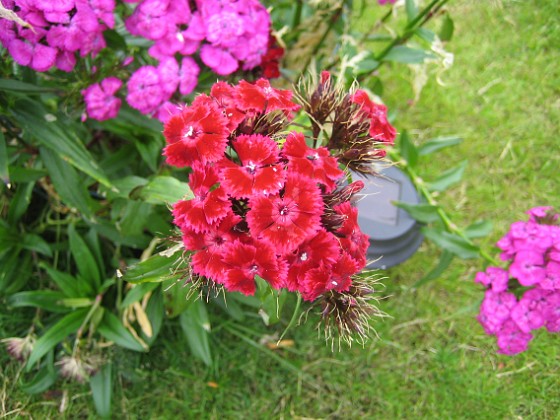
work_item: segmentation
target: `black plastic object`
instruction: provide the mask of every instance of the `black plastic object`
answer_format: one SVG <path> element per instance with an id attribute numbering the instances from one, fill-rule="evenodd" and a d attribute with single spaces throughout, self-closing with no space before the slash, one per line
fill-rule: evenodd
<path id="1" fill-rule="evenodd" d="M 414 186 L 407 176 L 394 166 L 376 169 L 382 176 L 363 178 L 355 175 L 354 180 L 360 179 L 365 183 L 365 187 L 359 194 L 357 203 L 358 211 L 358 223 L 362 231 L 370 237 L 370 246 L 368 250 L 368 267 L 385 269 L 403 262 L 414 254 L 424 239 L 418 223 L 404 210 L 393 205 L 392 201 L 400 201 L 411 204 L 418 204 L 420 200 Z"/>

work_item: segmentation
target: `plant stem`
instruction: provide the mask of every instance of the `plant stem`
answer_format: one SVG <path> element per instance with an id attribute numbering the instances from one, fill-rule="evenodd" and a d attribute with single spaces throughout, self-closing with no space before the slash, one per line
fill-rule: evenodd
<path id="1" fill-rule="evenodd" d="M 291 28 L 292 26 L 292 30 L 295 30 L 299 25 L 301 21 L 302 10 L 303 6 L 303 0 L 297 0 L 296 3 L 296 9 L 293 18 Z"/>
<path id="2" fill-rule="evenodd" d="M 477 247 L 480 256 L 493 265 L 497 265 L 500 263 L 485 251 L 479 247 L 466 235 L 464 231 L 455 224 L 448 215 L 443 208 L 440 207 L 430 191 L 429 191 L 421 177 L 417 175 L 415 170 L 409 166 L 406 160 L 395 150 L 393 149 L 388 151 L 389 155 L 394 162 L 399 163 L 399 167 L 407 174 L 417 189 L 430 205 L 436 207 L 439 216 L 444 225 L 445 229 L 449 232 L 457 235 L 470 245 Z"/>
<path id="3" fill-rule="evenodd" d="M 334 26 L 334 24 L 340 17 L 342 13 L 343 6 L 339 6 L 334 12 L 330 18 L 326 29 L 323 33 L 319 41 L 315 46 L 312 52 L 306 62 L 301 72 L 302 75 L 305 74 L 312 60 L 316 55 L 320 49 Z"/>
<path id="4" fill-rule="evenodd" d="M 73 349 L 73 355 L 76 353 L 79 347 L 79 342 L 87 324 L 90 320 L 95 312 L 101 304 L 103 295 L 99 293 L 96 297 L 94 302 L 86 316 L 83 322 L 77 331 Z"/>

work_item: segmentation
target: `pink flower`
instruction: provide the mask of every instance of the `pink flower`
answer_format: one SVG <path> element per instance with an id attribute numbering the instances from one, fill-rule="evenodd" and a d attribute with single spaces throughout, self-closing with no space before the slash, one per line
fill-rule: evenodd
<path id="1" fill-rule="evenodd" d="M 55 63 L 57 55 L 57 49 L 40 44 L 33 44 L 17 39 L 12 39 L 8 46 L 8 50 L 10 54 L 17 63 L 24 66 L 28 66 L 37 71 L 42 72 L 49 70 Z"/>
<path id="2" fill-rule="evenodd" d="M 129 105 L 144 114 L 153 113 L 164 100 L 161 81 L 158 70 L 152 66 L 142 66 L 133 73 L 127 84 L 128 92 L 126 99 Z"/>
<path id="3" fill-rule="evenodd" d="M 200 54 L 201 60 L 216 73 L 222 75 L 229 75 L 238 69 L 239 65 L 237 60 L 227 50 L 207 44 L 201 47 Z"/>
<path id="4" fill-rule="evenodd" d="M 114 96 L 122 85 L 122 81 L 114 77 L 110 77 L 103 80 L 99 83 L 94 84 L 82 91 L 82 94 L 86 103 L 86 111 L 89 117 L 101 121 L 117 117 L 121 104 L 121 99 Z"/>

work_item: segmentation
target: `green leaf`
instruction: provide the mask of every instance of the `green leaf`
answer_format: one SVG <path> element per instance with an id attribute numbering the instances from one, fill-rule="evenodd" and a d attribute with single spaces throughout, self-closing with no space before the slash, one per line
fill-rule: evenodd
<path id="1" fill-rule="evenodd" d="M 366 59 L 359 61 L 354 68 L 354 75 L 357 76 L 363 74 L 370 73 L 377 69 L 379 67 L 380 63 L 380 62 L 372 58 L 366 58 Z"/>
<path id="2" fill-rule="evenodd" d="M 443 148 L 460 144 L 463 140 L 462 138 L 454 136 L 448 137 L 440 137 L 428 140 L 425 143 L 418 147 L 418 152 L 420 156 L 425 156 L 433 153 Z"/>
<path id="3" fill-rule="evenodd" d="M 438 264 L 428 273 L 422 278 L 416 282 L 413 286 L 413 288 L 417 288 L 427 283 L 440 277 L 447 268 L 448 268 L 454 257 L 454 254 L 448 251 L 444 250 L 441 254 Z"/>
<path id="4" fill-rule="evenodd" d="M 111 416 L 112 381 L 112 366 L 110 363 L 101 367 L 101 368 L 95 375 L 90 378 L 90 387 L 91 389 L 95 407 L 98 415 L 103 418 L 107 418 Z"/>
<path id="5" fill-rule="evenodd" d="M 85 216 L 89 218 L 93 217 L 92 210 L 96 208 L 96 204 L 91 198 L 84 184 L 80 178 L 76 170 L 70 165 L 59 157 L 57 153 L 41 146 L 40 151 L 41 157 L 49 173 L 50 178 L 57 192 L 65 203 L 70 207 L 77 209 Z"/>
<path id="6" fill-rule="evenodd" d="M 467 161 L 465 160 L 457 166 L 444 172 L 437 178 L 434 181 L 426 183 L 427 188 L 431 191 L 435 191 L 442 192 L 444 191 L 453 185 L 461 181 L 462 177 L 467 166 Z"/>
<path id="7" fill-rule="evenodd" d="M 393 47 L 389 53 L 382 59 L 385 61 L 390 61 L 408 64 L 418 64 L 423 63 L 426 59 L 435 58 L 433 54 L 424 50 L 416 49 L 401 45 Z"/>
<path id="8" fill-rule="evenodd" d="M 113 180 L 113 184 L 118 191 L 116 192 L 110 189 L 104 189 L 107 199 L 112 200 L 116 198 L 121 198 L 128 199 L 131 192 L 135 189 L 142 186 L 146 185 L 149 181 L 147 179 L 136 176 L 128 176 L 117 180 Z"/>
<path id="9" fill-rule="evenodd" d="M 440 40 L 445 42 L 451 40 L 453 36 L 454 30 L 454 23 L 452 19 L 449 14 L 450 13 L 446 13 L 443 19 L 443 20 L 439 35 Z"/>
<path id="10" fill-rule="evenodd" d="M 31 196 L 35 183 L 31 181 L 30 183 L 22 184 L 17 185 L 15 194 L 10 201 L 10 205 L 8 213 L 8 221 L 11 225 L 15 225 L 21 218 L 27 210 L 31 201 Z"/>
<path id="11" fill-rule="evenodd" d="M 37 252 L 48 257 L 52 257 L 52 252 L 50 247 L 48 243 L 42 238 L 38 235 L 29 233 L 24 235 L 20 245 L 24 248 L 28 250 Z"/>
<path id="12" fill-rule="evenodd" d="M 111 29 L 105 29 L 103 32 L 103 36 L 106 42 L 108 47 L 112 50 L 119 50 L 126 51 L 127 47 L 125 39 L 116 31 Z"/>
<path id="13" fill-rule="evenodd" d="M 31 381 L 27 382 L 22 382 L 20 386 L 22 390 L 26 393 L 31 395 L 41 393 L 45 391 L 49 388 L 56 382 L 58 375 L 56 370 L 54 366 L 54 358 L 53 351 L 50 351 L 44 364 Z"/>
<path id="14" fill-rule="evenodd" d="M 167 176 L 156 176 L 144 187 L 140 191 L 140 197 L 148 203 L 155 204 L 163 204 L 165 205 L 177 202 L 182 199 L 185 200 L 192 199 L 194 196 L 187 183 L 182 182 L 173 177 Z"/>
<path id="15" fill-rule="evenodd" d="M 147 337 L 142 331 L 141 336 L 148 345 L 150 345 L 154 343 L 160 331 L 162 326 L 165 313 L 164 307 L 163 296 L 162 291 L 160 286 L 154 292 L 150 298 L 145 311 L 152 328 L 152 337 Z"/>
<path id="16" fill-rule="evenodd" d="M 160 282 L 170 278 L 176 265 L 178 258 L 180 258 L 179 252 L 182 252 L 182 249 L 178 247 L 175 252 L 170 252 L 171 255 L 168 256 L 161 253 L 155 255 L 141 262 L 129 266 L 123 276 L 124 280 L 131 283 Z"/>
<path id="17" fill-rule="evenodd" d="M 198 294 L 192 292 L 190 283 L 185 284 L 185 281 L 179 278 L 171 278 L 163 281 L 162 286 L 165 310 L 166 314 L 169 318 L 174 318 L 182 313 L 198 298 Z"/>
<path id="18" fill-rule="evenodd" d="M 12 92 L 32 94 L 53 92 L 57 90 L 53 88 L 42 87 L 12 79 L 0 79 L 0 91 L 7 91 Z"/>
<path id="19" fill-rule="evenodd" d="M 424 227 L 421 230 L 425 237 L 433 241 L 438 246 L 444 250 L 454 254 L 463 259 L 468 259 L 477 258 L 479 255 L 479 247 L 469 242 L 465 239 L 455 234 L 440 230 L 431 228 L 429 229 Z"/>
<path id="20" fill-rule="evenodd" d="M 415 204 L 411 204 L 403 202 L 396 201 L 392 203 L 398 207 L 404 209 L 414 219 L 420 222 L 424 223 L 428 223 L 435 222 L 440 220 L 440 216 L 438 212 L 439 207 L 425 203 Z"/>
<path id="21" fill-rule="evenodd" d="M 415 34 L 422 39 L 431 44 L 436 40 L 436 34 L 432 31 L 426 28 L 421 27 L 423 28 L 418 28 L 415 30 Z"/>
<path id="22" fill-rule="evenodd" d="M 143 352 L 147 350 L 141 343 L 136 340 L 130 331 L 128 331 L 115 315 L 106 310 L 101 322 L 98 326 L 97 331 L 104 337 L 120 346 L 134 351 Z"/>
<path id="23" fill-rule="evenodd" d="M 160 139 L 161 136 L 154 137 L 150 136 L 148 140 L 141 138 L 137 139 L 134 143 L 135 146 L 142 158 L 148 167 L 152 172 L 156 172 L 158 165 L 158 161 L 161 157 L 161 152 L 163 145 Z"/>
<path id="24" fill-rule="evenodd" d="M 418 156 L 418 151 L 416 147 L 411 140 L 409 136 L 407 131 L 405 129 L 400 136 L 399 141 L 399 147 L 401 156 L 405 159 L 410 167 L 415 168 L 417 164 Z"/>
<path id="25" fill-rule="evenodd" d="M 46 170 L 42 169 L 27 168 L 16 166 L 9 165 L 10 179 L 12 183 L 27 183 L 36 181 L 45 176 L 49 173 Z"/>
<path id="26" fill-rule="evenodd" d="M 9 161 L 8 156 L 7 147 L 4 134 L 0 129 L 0 178 L 6 186 L 10 187 Z"/>
<path id="27" fill-rule="evenodd" d="M 127 200 L 124 207 L 121 212 L 122 215 L 116 226 L 119 231 L 121 231 L 124 236 L 130 236 L 141 235 L 146 227 L 149 223 L 149 219 L 152 212 L 152 205 L 139 200 Z"/>
<path id="28" fill-rule="evenodd" d="M 58 322 L 48 329 L 46 333 L 38 339 L 28 360 L 26 367 L 28 372 L 36 362 L 59 343 L 72 333 L 76 332 L 86 318 L 89 309 L 81 309 L 70 313 L 62 318 Z"/>
<path id="29" fill-rule="evenodd" d="M 53 282 L 59 287 L 66 297 L 73 298 L 78 298 L 84 296 L 90 296 L 93 294 L 93 290 L 87 282 L 80 280 L 69 274 L 57 270 L 44 263 L 40 263 L 40 267 L 44 269 Z"/>
<path id="30" fill-rule="evenodd" d="M 83 237 L 83 239 L 86 243 L 89 249 L 93 255 L 100 273 L 105 273 L 105 263 L 101 251 L 101 246 L 99 240 L 99 236 L 95 230 L 95 229 L 91 228 Z"/>
<path id="31" fill-rule="evenodd" d="M 90 250 L 85 242 L 76 231 L 74 225 L 70 224 L 68 227 L 68 233 L 70 248 L 72 255 L 81 277 L 87 281 L 91 285 L 94 290 L 98 290 L 101 284 L 101 275 L 95 259 Z"/>
<path id="32" fill-rule="evenodd" d="M 235 320 L 239 322 L 245 320 L 245 313 L 237 301 L 233 299 L 227 299 L 224 294 L 221 294 L 211 301 L 216 304 L 230 316 Z M 228 298 L 230 295 L 228 292 Z"/>
<path id="33" fill-rule="evenodd" d="M 210 325 L 207 314 L 205 304 L 201 300 L 197 300 L 184 312 L 179 317 L 181 327 L 186 337 L 190 348 L 193 355 L 204 362 L 208 366 L 212 366 L 212 357 L 209 342 L 209 337 Z"/>
<path id="34" fill-rule="evenodd" d="M 16 293 L 8 297 L 8 304 L 14 307 L 32 307 L 44 309 L 51 312 L 60 313 L 64 313 L 69 312 L 69 308 L 62 306 L 61 302 L 66 296 L 62 293 L 57 291 L 47 290 L 36 290 L 34 291 L 27 291 Z"/>
<path id="35" fill-rule="evenodd" d="M 406 0 L 405 5 L 405 6 L 408 22 L 411 22 L 418 14 L 418 8 L 416 2 L 416 0 Z"/>
<path id="36" fill-rule="evenodd" d="M 152 291 L 158 287 L 160 283 L 140 283 L 128 291 L 124 299 L 121 303 L 119 307 L 121 308 L 125 308 L 134 303 L 140 300 L 148 293 Z"/>
<path id="37" fill-rule="evenodd" d="M 484 237 L 490 234 L 493 228 L 491 221 L 480 220 L 468 226 L 464 231 L 465 235 L 469 238 L 477 238 Z"/>
<path id="38" fill-rule="evenodd" d="M 108 187 L 113 187 L 94 159 L 85 147 L 82 141 L 77 135 L 78 130 L 72 126 L 68 126 L 71 122 L 67 119 L 63 125 L 60 121 L 65 119 L 60 115 L 55 115 L 48 113 L 44 107 L 39 103 L 28 99 L 17 101 L 16 105 L 12 111 L 22 128 L 30 133 L 33 138 L 42 145 L 58 155 L 62 159 L 84 172 L 102 184 Z"/>
<path id="39" fill-rule="evenodd" d="M 31 276 L 33 267 L 31 253 L 27 252 L 21 252 L 21 248 L 17 247 L 0 260 L 0 267 L 3 267 L 0 271 L 0 293 L 6 295 L 10 295 L 20 290 L 27 283 Z"/>

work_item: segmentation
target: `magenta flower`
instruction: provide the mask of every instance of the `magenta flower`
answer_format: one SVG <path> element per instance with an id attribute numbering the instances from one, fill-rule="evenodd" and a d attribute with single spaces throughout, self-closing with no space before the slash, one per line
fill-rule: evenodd
<path id="1" fill-rule="evenodd" d="M 8 46 L 8 50 L 10 54 L 17 63 L 24 66 L 28 66 L 37 71 L 42 72 L 49 70 L 56 63 L 57 49 L 41 44 L 33 44 L 17 39 L 13 39 Z"/>
<path id="2" fill-rule="evenodd" d="M 148 114 L 155 111 L 164 100 L 162 89 L 162 85 L 158 70 L 152 66 L 142 66 L 132 75 L 127 84 L 128 92 L 126 99 L 129 105 L 144 114 Z"/>
<path id="3" fill-rule="evenodd" d="M 110 77 L 101 81 L 101 83 L 97 83 L 90 86 L 81 92 L 84 97 L 86 105 L 86 111 L 89 117 L 101 121 L 117 117 L 121 104 L 121 99 L 114 96 L 122 85 L 122 81 L 114 77 Z"/>

